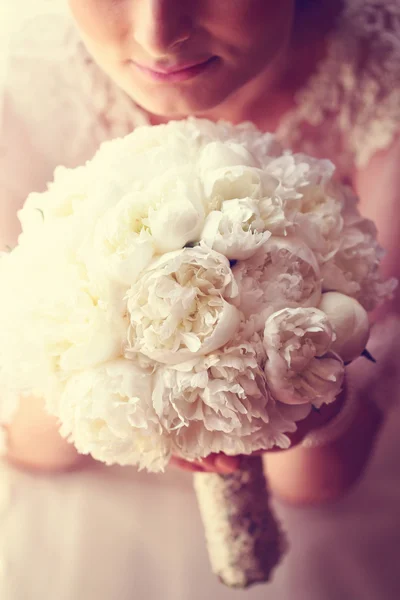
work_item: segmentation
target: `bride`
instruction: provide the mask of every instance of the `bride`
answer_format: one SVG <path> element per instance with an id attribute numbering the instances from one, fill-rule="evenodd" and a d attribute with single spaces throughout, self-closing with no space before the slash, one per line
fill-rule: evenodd
<path id="1" fill-rule="evenodd" d="M 139 124 L 156 124 L 194 114 L 215 120 L 252 121 L 261 129 L 271 131 L 288 147 L 332 160 L 337 165 L 339 178 L 352 184 L 360 195 L 362 212 L 377 223 L 382 244 L 387 248 L 386 273 L 399 276 L 397 245 L 400 223 L 396 204 L 400 199 L 400 8 L 397 0 L 280 0 L 86 0 L 15 0 L 0 9 L 0 249 L 15 245 L 19 229 L 16 213 L 30 192 L 44 190 L 56 165 L 77 166 L 91 157 L 102 141 L 126 134 Z M 56 423 L 44 413 L 40 398 L 25 400 L 5 428 L 6 455 L 0 470 L 0 597 L 9 600 L 86 600 L 131 599 L 196 600 L 209 595 L 222 600 L 234 594 L 217 583 L 209 571 L 201 525 L 191 485 L 190 469 L 229 472 L 237 467 L 237 460 L 217 455 L 194 466 L 175 460 L 178 467 L 161 476 L 139 473 L 130 468 L 106 467 L 78 456 L 59 436 Z M 400 474 L 398 465 L 400 410 L 396 401 L 400 386 L 396 360 L 399 349 L 398 298 L 377 319 L 369 349 L 379 361 L 370 367 L 362 358 L 351 365 L 350 376 L 357 393 L 355 404 L 345 400 L 309 420 L 306 434 L 293 449 L 264 457 L 276 508 L 291 541 L 291 551 L 276 572 L 272 584 L 241 593 L 237 597 L 310 600 L 399 598 L 400 586 L 395 557 L 400 547 Z M 0 402 L 0 420 L 7 422 L 9 416 Z"/>

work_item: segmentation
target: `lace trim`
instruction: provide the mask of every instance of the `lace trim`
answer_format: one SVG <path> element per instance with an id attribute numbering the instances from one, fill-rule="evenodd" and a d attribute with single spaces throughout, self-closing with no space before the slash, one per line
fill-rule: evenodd
<path id="1" fill-rule="evenodd" d="M 357 167 L 365 166 L 375 152 L 389 146 L 400 128 L 400 3 L 396 0 L 347 0 L 344 10 L 336 28 L 329 38 L 326 57 L 320 63 L 315 74 L 296 97 L 296 108 L 283 119 L 278 130 L 278 137 L 287 145 L 311 154 L 331 157 L 338 166 L 339 173 L 343 176 L 348 176 L 354 163 Z"/>

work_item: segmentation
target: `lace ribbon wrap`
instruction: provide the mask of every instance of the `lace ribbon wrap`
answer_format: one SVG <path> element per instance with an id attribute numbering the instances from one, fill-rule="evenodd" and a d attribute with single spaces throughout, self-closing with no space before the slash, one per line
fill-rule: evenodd
<path id="1" fill-rule="evenodd" d="M 229 475 L 220 475 L 212 473 L 198 473 L 194 475 L 194 483 L 204 527 L 212 570 L 225 585 L 234 588 L 246 588 L 257 583 L 269 581 L 273 570 L 279 562 L 286 548 L 285 538 L 269 506 L 269 496 L 261 457 L 247 457 L 242 459 L 241 470 Z"/>

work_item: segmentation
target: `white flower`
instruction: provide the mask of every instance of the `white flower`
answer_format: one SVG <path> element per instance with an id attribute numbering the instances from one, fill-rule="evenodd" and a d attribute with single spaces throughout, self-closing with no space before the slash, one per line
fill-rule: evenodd
<path id="1" fill-rule="evenodd" d="M 350 187 L 335 185 L 334 190 L 336 199 L 341 203 L 341 216 L 343 224 L 340 234 L 337 235 L 336 244 L 331 253 L 321 265 L 321 271 L 324 291 L 337 291 L 356 298 L 367 311 L 372 310 L 386 299 L 390 298 L 397 286 L 397 281 L 393 279 L 387 281 L 383 280 L 379 270 L 383 252 L 377 241 L 377 231 L 373 222 L 362 217 L 357 207 L 358 199 Z"/>
<path id="2" fill-rule="evenodd" d="M 199 240 L 200 233 L 203 227 L 207 206 L 199 179 L 194 170 L 191 166 L 190 168 L 171 169 L 162 177 L 157 177 L 149 187 L 148 194 L 153 200 L 146 223 L 153 238 L 157 253 L 165 253 L 183 248 L 189 242 L 195 242 Z"/>
<path id="3" fill-rule="evenodd" d="M 343 227 L 342 204 L 331 186 L 323 187 L 310 186 L 303 190 L 302 197 L 297 206 L 293 208 L 293 221 L 295 230 L 297 233 L 313 251 L 320 265 L 322 265 L 334 255 L 340 246 L 340 238 Z"/>
<path id="4" fill-rule="evenodd" d="M 94 225 L 92 236 L 88 235 L 83 242 L 79 251 L 79 255 L 86 264 L 91 274 L 96 278 L 105 276 L 127 287 L 131 286 L 136 280 L 140 273 L 151 261 L 155 252 L 154 242 L 144 223 L 149 211 L 149 200 L 138 192 L 124 195 L 115 205 L 107 209 Z"/>
<path id="5" fill-rule="evenodd" d="M 189 241 L 197 240 L 203 226 L 205 210 L 202 204 L 201 190 L 187 170 L 169 170 L 166 175 L 156 178 L 148 188 L 146 193 L 137 191 L 123 196 L 115 206 L 111 206 L 98 220 L 94 227 L 93 237 L 87 236 L 80 250 L 80 255 L 87 264 L 91 272 L 99 274 L 106 272 L 109 278 L 129 287 L 135 282 L 139 275 L 149 264 L 155 254 L 180 249 Z"/>
<path id="6" fill-rule="evenodd" d="M 28 235 L 35 232 L 42 227 L 44 223 L 54 222 L 59 219 L 63 219 L 68 218 L 76 214 L 86 200 L 88 195 L 90 180 L 88 169 L 82 166 L 75 169 L 68 169 L 59 165 L 54 172 L 54 178 L 52 182 L 48 184 L 48 190 L 42 193 L 31 193 L 28 197 L 22 209 L 18 211 L 18 217 L 21 223 L 23 234 Z"/>
<path id="7" fill-rule="evenodd" d="M 305 190 L 311 187 L 316 187 L 323 186 L 331 179 L 335 169 L 333 164 L 328 160 L 324 160 L 316 159 L 300 153 L 294 154 L 289 151 L 285 151 L 274 157 L 271 155 L 266 158 L 264 168 L 264 172 L 271 176 L 279 182 L 279 189 L 285 192 L 288 199 L 301 199 Z"/>
<path id="8" fill-rule="evenodd" d="M 329 292 L 323 294 L 318 308 L 326 314 L 335 332 L 335 339 L 331 345 L 331 349 L 340 356 L 345 363 L 350 362 L 361 355 L 367 344 L 370 328 L 368 314 L 358 301 L 350 297 L 340 293 L 334 292 Z"/>
<path id="9" fill-rule="evenodd" d="M 220 168 L 205 172 L 202 178 L 204 188 L 204 192 L 211 205 L 218 205 L 227 200 L 251 198 L 260 198 L 261 195 L 263 171 L 255 168 L 240 165 Z"/>
<path id="10" fill-rule="evenodd" d="M 220 121 L 216 123 L 205 119 L 198 119 L 191 117 L 185 122 L 179 122 L 179 124 L 184 130 L 184 136 L 192 135 L 192 144 L 196 141 L 203 147 L 213 142 L 222 142 L 235 152 L 236 156 L 242 154 L 237 151 L 237 145 L 242 146 L 251 156 L 258 164 L 263 164 L 267 156 L 278 156 L 282 151 L 282 147 L 271 133 L 264 133 L 260 131 L 250 122 L 242 123 L 238 125 L 234 125 L 226 121 Z M 204 168 L 211 168 L 211 160 L 216 159 L 214 164 L 218 169 L 223 159 L 214 153 Z M 237 159 L 228 159 L 231 163 L 237 164 Z M 170 123 L 167 125 L 176 127 L 176 123 Z M 240 159 L 240 163 L 243 164 L 243 159 Z M 225 161 L 222 166 L 227 166 Z"/>
<path id="11" fill-rule="evenodd" d="M 333 255 L 322 267 L 323 291 L 337 291 L 356 298 L 367 311 L 372 310 L 383 301 L 391 296 L 397 285 L 396 280 L 392 279 L 387 281 L 383 280 L 379 270 L 383 252 L 377 241 L 377 232 L 374 223 L 368 219 L 363 218 L 357 210 L 356 203 L 349 192 L 347 198 L 346 210 L 344 212 L 344 223 L 337 250 Z"/>
<path id="12" fill-rule="evenodd" d="M 285 307 L 312 306 L 318 305 L 321 294 L 321 285 L 319 267 L 313 254 L 305 244 L 297 238 L 289 236 L 285 238 L 271 237 L 250 259 L 240 262 L 232 269 L 239 288 L 239 297 L 235 302 L 246 318 L 254 318 L 258 324 L 258 329 L 264 328 L 265 319 L 273 313 Z"/>
<path id="13" fill-rule="evenodd" d="M 231 454 L 290 444 L 288 435 L 314 406 L 334 400 L 340 389 L 343 376 L 343 358 L 349 360 L 361 351 L 367 332 L 366 314 L 355 300 L 326 294 L 321 302 L 321 290 L 343 292 L 369 308 L 391 293 L 394 282 L 383 283 L 378 272 L 381 255 L 374 227 L 359 215 L 353 195 L 332 181 L 333 164 L 283 150 L 272 135 L 259 132 L 252 124 L 236 125 L 193 118 L 156 127 L 140 127 L 127 137 L 104 143 L 91 161 L 79 169 L 58 168 L 45 194 L 32 194 L 19 214 L 23 231 L 12 254 L 0 257 L 0 332 L 0 420 L 10 418 L 20 393 L 46 396 L 47 407 L 63 422 L 63 434 L 73 440 L 78 449 L 108 463 L 135 464 L 153 470 L 163 469 L 174 451 L 192 459 L 221 451 Z"/>
<path id="14" fill-rule="evenodd" d="M 87 279 L 84 266 L 72 258 L 62 245 L 58 246 L 53 238 L 40 238 L 35 245 L 19 246 L 1 265 L 2 280 L 8 279 L 1 298 L 0 325 L 2 333 L 7 339 L 7 344 L 0 345 L 0 363 L 2 367 L 2 378 L 9 375 L 21 392 L 33 391 L 46 396 L 55 385 L 54 378 L 62 378 L 68 372 L 91 367 L 101 362 L 111 360 L 121 355 L 128 324 L 124 319 L 124 309 L 122 298 L 114 297 L 108 285 L 99 281 L 93 282 Z"/>
<path id="15" fill-rule="evenodd" d="M 266 167 L 265 171 L 276 179 L 278 184 L 274 195 L 282 200 L 287 230 L 301 238 L 315 254 L 319 262 L 325 261 L 338 247 L 338 239 L 343 225 L 343 221 L 341 213 L 343 205 L 339 187 L 332 184 L 332 177 L 335 169 L 332 163 L 326 160 L 319 160 L 300 154 L 293 154 L 286 152 L 283 156 L 270 160 Z"/>
<path id="16" fill-rule="evenodd" d="M 214 141 L 207 144 L 201 151 L 199 156 L 198 167 L 201 177 L 208 180 L 208 174 L 211 173 L 213 174 L 220 169 L 242 166 L 253 167 L 260 167 L 258 160 L 251 154 L 244 144 L 229 140 L 227 141 Z"/>
<path id="17" fill-rule="evenodd" d="M 170 457 L 168 438 L 163 435 L 158 419 L 152 407 L 151 397 L 153 384 L 151 371 L 142 369 L 131 361 L 120 359 L 88 370 L 82 371 L 69 378 L 60 397 L 57 414 L 62 422 L 61 434 L 74 443 L 79 452 L 90 455 L 108 464 L 135 465 L 153 471 L 163 470 Z"/>
<path id="18" fill-rule="evenodd" d="M 171 436 L 176 453 L 188 459 L 201 458 L 213 452 L 223 452 L 228 454 L 249 453 L 261 449 L 267 449 L 276 445 L 282 448 L 289 447 L 289 440 L 285 434 L 296 429 L 295 422 L 281 415 L 268 391 L 258 355 L 257 342 L 242 342 L 238 340 L 220 350 L 188 362 L 158 369 L 155 376 L 155 384 L 153 396 L 153 406 L 163 427 Z"/>
<path id="19" fill-rule="evenodd" d="M 241 200 L 229 200 L 223 203 L 220 211 L 212 211 L 207 217 L 201 238 L 207 246 L 219 252 L 231 260 L 243 260 L 252 256 L 260 246 L 262 246 L 271 236 L 271 232 L 253 230 L 252 223 L 258 216 L 258 205 L 257 201 L 250 199 L 245 199 Z"/>
<path id="20" fill-rule="evenodd" d="M 288 308 L 277 312 L 270 317 L 265 324 L 264 339 L 264 345 L 268 358 L 265 368 L 268 384 L 274 397 L 281 402 L 289 404 L 312 404 L 316 407 L 334 401 L 341 390 L 344 374 L 344 367 L 341 359 L 330 352 L 334 336 L 334 332 L 325 314 L 316 308 L 302 308 L 292 309 Z"/>
<path id="21" fill-rule="evenodd" d="M 268 231 L 275 235 L 284 235 L 292 223 L 287 218 L 285 213 L 286 199 L 287 194 L 285 189 L 281 187 L 279 181 L 259 168 L 240 165 L 238 166 L 228 166 L 206 172 L 202 178 L 204 187 L 204 192 L 210 207 L 223 212 L 228 216 L 232 211 L 232 200 L 243 209 L 251 210 L 252 214 L 248 214 L 245 220 L 249 228 L 255 233 L 260 233 Z M 290 190 L 287 195 L 293 196 Z"/>
<path id="22" fill-rule="evenodd" d="M 235 334 L 240 321 L 240 312 L 230 302 L 238 292 L 227 258 L 205 247 L 196 247 L 166 254 L 151 264 L 134 287 L 127 293 L 130 324 L 128 354 L 139 352 L 159 362 L 174 364 L 187 360 L 195 356 L 207 354 L 226 344 Z"/>

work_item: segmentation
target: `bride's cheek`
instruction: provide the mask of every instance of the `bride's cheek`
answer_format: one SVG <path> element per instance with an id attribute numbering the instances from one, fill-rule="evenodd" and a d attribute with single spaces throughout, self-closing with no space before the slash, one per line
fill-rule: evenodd
<path id="1" fill-rule="evenodd" d="M 82 466 L 88 459 L 78 454 L 73 446 L 60 436 L 57 420 L 45 411 L 43 401 L 33 397 L 22 398 L 18 410 L 12 422 L 6 429 L 6 457 L 14 465 L 23 469 L 48 472 L 64 471 Z"/>

